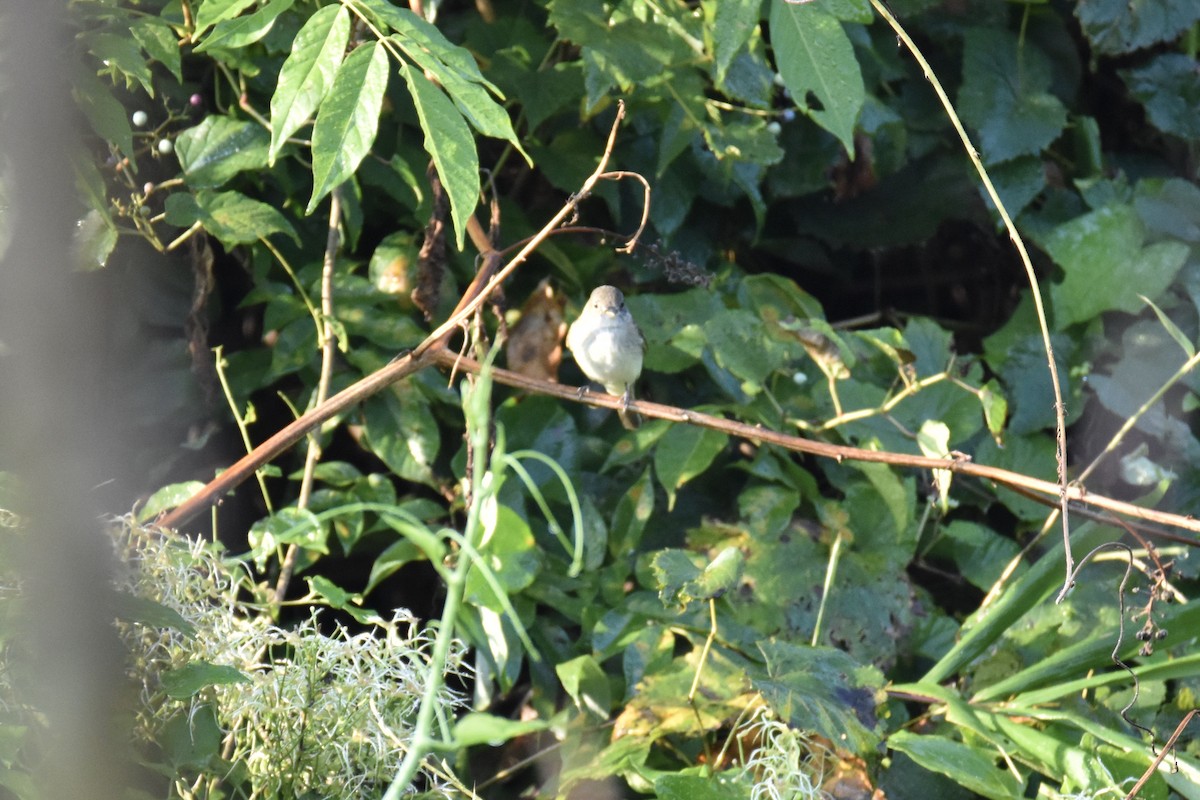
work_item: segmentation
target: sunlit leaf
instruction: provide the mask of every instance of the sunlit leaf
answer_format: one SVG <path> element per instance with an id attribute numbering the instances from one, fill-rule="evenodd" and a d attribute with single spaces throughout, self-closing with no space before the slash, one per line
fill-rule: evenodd
<path id="1" fill-rule="evenodd" d="M 1143 304 L 1137 294 L 1129 290 L 1134 285 L 1144 296 L 1154 299 L 1169 285 L 1187 258 L 1189 250 L 1182 242 L 1164 241 L 1144 246 L 1145 229 L 1130 206 L 1108 206 L 1059 226 L 1045 242 L 1045 248 L 1066 273 L 1064 281 L 1052 287 L 1055 326 L 1061 330 L 1073 323 L 1090 320 L 1105 310 L 1119 310 L 1135 314 Z"/>
<path id="2" fill-rule="evenodd" d="M 217 22 L 210 34 L 202 38 L 195 50 L 201 52 L 220 47 L 227 48 L 238 48 L 250 45 L 266 36 L 271 30 L 278 18 L 295 4 L 295 0 L 271 0 L 251 14 Z"/>
<path id="3" fill-rule="evenodd" d="M 1017 800 L 1023 796 L 1023 785 L 1009 772 L 998 764 L 999 753 L 972 746 L 943 736 L 915 734 L 901 729 L 888 738 L 889 747 L 904 753 L 926 769 L 946 775 L 970 790 L 993 800 Z"/>
<path id="4" fill-rule="evenodd" d="M 442 91 L 425 78 L 419 71 L 406 64 L 401 67 L 401 72 L 409 87 L 424 135 L 424 147 L 433 159 L 440 178 L 449 196 L 457 246 L 463 248 L 467 221 L 477 204 L 480 185 L 478 155 L 473 138 L 463 117 Z"/>
<path id="5" fill-rule="evenodd" d="M 328 95 L 322 103 L 314 127 L 312 145 L 314 188 L 305 213 L 311 213 L 322 198 L 353 174 L 375 140 L 383 98 L 388 78 L 388 56 L 386 50 L 375 42 L 369 42 L 357 48 L 339 68 Z"/>
<path id="6" fill-rule="evenodd" d="M 258 169 L 266 166 L 270 134 L 260 125 L 220 115 L 209 115 L 199 125 L 181 132 L 176 140 L 176 151 L 188 185 L 197 188 L 216 188 L 243 170 Z"/>
<path id="7" fill-rule="evenodd" d="M 236 192 L 217 193 L 202 191 L 195 194 L 177 193 L 170 195 L 166 203 L 166 221 L 174 225 L 188 227 L 197 222 L 201 223 L 205 230 L 226 245 L 246 244 L 257 241 L 261 237 L 280 232 L 296 238 L 295 230 L 284 216 L 274 207 Z"/>
<path id="8" fill-rule="evenodd" d="M 289 136 L 305 124 L 327 94 L 343 58 L 350 31 L 349 12 L 345 6 L 335 4 L 323 7 L 312 15 L 297 34 L 290 54 L 281 68 L 277 85 L 271 99 L 271 130 L 270 159 L 272 164 Z"/>

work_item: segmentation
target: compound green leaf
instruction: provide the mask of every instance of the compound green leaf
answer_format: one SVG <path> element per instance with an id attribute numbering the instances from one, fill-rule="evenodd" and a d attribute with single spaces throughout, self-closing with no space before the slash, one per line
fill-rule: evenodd
<path id="1" fill-rule="evenodd" d="M 480 188 L 478 154 L 469 129 L 461 114 L 443 92 L 409 64 L 402 64 L 401 73 L 408 85 L 424 135 L 424 147 L 433 160 L 440 178 L 449 198 L 458 249 L 463 249 L 467 222 L 476 205 Z"/>
<path id="2" fill-rule="evenodd" d="M 305 213 L 311 213 L 322 198 L 352 175 L 373 144 L 376 136 L 382 103 L 388 80 L 388 56 L 386 50 L 376 42 L 369 42 L 356 49 L 339 68 L 328 96 L 321 105 L 314 127 L 312 145 L 314 188 Z"/>
<path id="3" fill-rule="evenodd" d="M 350 32 L 349 11 L 342 5 L 331 5 L 322 8 L 312 15 L 297 34 L 290 54 L 281 68 L 279 79 L 270 103 L 271 113 L 271 135 L 270 160 L 272 164 L 289 136 L 302 126 L 321 103 L 328 91 L 344 55 Z"/>
<path id="4" fill-rule="evenodd" d="M 215 48 L 240 48 L 257 42 L 268 34 L 278 18 L 294 4 L 295 0 L 271 0 L 267 4 L 249 15 L 223 20 L 217 23 L 210 34 L 195 48 L 195 52 L 203 52 Z"/>
<path id="5" fill-rule="evenodd" d="M 204 0 L 196 13 L 195 22 L 195 36 L 203 33 L 210 27 L 221 21 L 231 19 L 237 16 L 256 2 L 256 0 Z"/>
<path id="6" fill-rule="evenodd" d="M 219 186 L 243 170 L 260 168 L 266 165 L 269 145 L 269 134 L 261 125 L 219 115 L 205 117 L 201 124 L 182 132 L 177 138 L 175 148 L 187 183 L 194 188 L 213 188 Z"/>
<path id="7" fill-rule="evenodd" d="M 821 126 L 837 137 L 849 153 L 854 153 L 853 130 L 866 96 L 860 69 L 850 41 L 838 20 L 816 3 L 802 5 L 773 0 L 769 23 L 777 64 L 785 85 L 799 108 Z M 808 97 L 811 93 L 815 98 L 815 102 Z"/>

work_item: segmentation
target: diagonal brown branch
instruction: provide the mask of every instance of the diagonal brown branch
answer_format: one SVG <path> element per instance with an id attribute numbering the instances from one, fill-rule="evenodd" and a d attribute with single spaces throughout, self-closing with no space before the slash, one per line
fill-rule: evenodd
<path id="1" fill-rule="evenodd" d="M 1059 484 L 964 459 L 944 459 L 844 446 L 787 434 L 687 409 L 640 400 L 629 401 L 628 408 L 644 416 L 704 427 L 755 442 L 769 443 L 789 450 L 826 458 L 890 464 L 896 466 L 923 469 L 945 469 L 960 475 L 971 476 L 1027 492 L 1051 506 L 1057 506 L 1061 490 Z M 1134 504 L 1091 493 L 1075 484 L 1067 488 L 1067 500 L 1142 521 L 1177 527 L 1200 533 L 1200 519 L 1141 507 Z M 494 366 L 490 372 L 495 381 L 521 389 L 562 399 L 615 410 L 623 408 L 622 398 L 612 395 L 589 392 L 581 396 L 576 387 L 530 378 Z M 455 363 L 461 371 L 478 372 L 481 366 L 473 360 L 443 350 L 432 352 L 433 360 L 446 369 Z"/>

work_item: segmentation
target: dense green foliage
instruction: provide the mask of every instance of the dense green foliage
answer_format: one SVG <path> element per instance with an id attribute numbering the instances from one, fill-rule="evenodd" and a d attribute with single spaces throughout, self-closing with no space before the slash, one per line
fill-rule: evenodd
<path id="1" fill-rule="evenodd" d="M 152 245 L 197 299 L 177 306 L 176 366 L 212 323 L 220 371 L 195 369 L 196 395 L 222 396 L 258 442 L 280 425 L 316 401 L 324 357 L 334 392 L 379 369 L 445 319 L 477 269 L 469 220 L 495 218 L 498 249 L 536 232 L 597 166 L 620 99 L 628 106 L 608 168 L 640 172 L 652 187 L 648 228 L 631 256 L 613 251 L 639 224 L 643 191 L 635 181 L 603 182 L 573 222 L 596 230 L 550 237 L 504 286 L 510 329 L 524 300 L 548 277 L 571 316 L 593 285 L 619 284 L 649 343 L 640 394 L 660 402 L 857 447 L 972 460 L 1054 480 L 1054 408 L 1042 340 L 1021 266 L 929 81 L 868 0 L 547 1 L 401 8 L 385 0 L 82 0 L 70 4 L 82 63 L 76 95 L 91 132 L 77 158 L 83 219 L 77 241 L 84 266 L 120 272 L 125 254 Z M 1198 578 L 1180 545 L 1152 552 L 1130 537 L 1137 567 L 1120 593 L 1127 557 L 1096 558 L 1061 605 L 1063 546 L 1041 536 L 1051 509 L 1003 486 L 873 464 L 816 459 L 663 419 L 624 433 L 611 413 L 501 388 L 460 394 L 432 369 L 390 387 L 315 432 L 325 454 L 302 493 L 304 447 L 278 460 L 252 524 L 218 523 L 220 535 L 258 567 L 262 602 L 294 545 L 293 593 L 391 636 L 393 604 L 414 610 L 452 626 L 472 650 L 474 716 L 439 728 L 454 781 L 423 772 L 422 787 L 490 796 L 567 793 L 583 781 L 620 778 L 624 791 L 678 797 L 849 796 L 1007 798 L 1124 792 L 1154 758 L 1146 729 L 1163 741 L 1196 703 L 1200 614 L 1188 601 Z M 1200 304 L 1200 4 L 1187 0 L 998 3 L 892 0 L 890 6 L 944 85 L 1009 213 L 1034 251 L 1071 423 L 1069 464 L 1088 489 L 1188 514 L 1200 492 L 1200 444 L 1187 419 L 1200 386 L 1192 371 Z M 221 663 L 206 649 L 193 690 L 154 694 L 164 724 L 144 757 L 218 797 L 316 787 L 303 770 L 259 784 L 246 746 L 222 747 L 215 720 L 231 720 Z M 1197 738 L 1183 734 L 1174 772 L 1154 775 L 1142 796 L 1200 798 Z M 1125 534 L 1109 520 L 1074 516 L 1075 557 Z M 557 740 L 557 773 L 493 774 Z M 162 417 L 232 420 L 177 392 Z M 321 286 L 332 202 L 341 234 L 330 283 Z M 20 771 L 20 741 L 0 738 L 0 767 Z M 1139 690 L 1109 655 L 1115 650 L 1140 674 Z M 378 797 L 387 780 L 373 775 L 354 789 Z M 194 487 L 156 496 L 144 518 Z M 209 726 L 203 738 L 180 733 L 188 723 Z M 1119 425 L 1137 421 L 1105 455 Z M 568 360 L 559 379 L 581 381 Z M 502 764 L 487 751 L 506 741 Z"/>

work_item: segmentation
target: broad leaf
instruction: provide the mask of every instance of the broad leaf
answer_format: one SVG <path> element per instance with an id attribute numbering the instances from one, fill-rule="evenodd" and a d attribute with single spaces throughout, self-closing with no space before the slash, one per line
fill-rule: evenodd
<path id="1" fill-rule="evenodd" d="M 964 43 L 963 80 L 958 97 L 959 110 L 964 120 L 978 130 L 983 159 L 989 163 L 1003 162 L 1021 155 L 1038 153 L 1057 138 L 1066 124 L 1067 112 L 1062 103 L 1048 91 L 1051 79 L 1050 62 L 1040 50 L 1029 41 L 1022 42 L 1005 30 L 976 28 L 968 31 Z"/>
<path id="2" fill-rule="evenodd" d="M 312 146 L 314 187 L 305 213 L 311 213 L 322 198 L 353 174 L 375 140 L 383 98 L 388 78 L 388 56 L 386 50 L 376 42 L 369 42 L 359 47 L 347 58 L 338 71 L 328 96 L 321 105 L 314 128 Z"/>
<path id="3" fill-rule="evenodd" d="M 172 194 L 166 201 L 166 222 L 186 228 L 199 221 L 204 229 L 227 246 L 252 243 L 273 233 L 282 232 L 296 239 L 296 232 L 286 218 L 273 206 L 247 197 L 237 192 L 227 192 L 217 193 L 202 191 L 195 194 L 180 193 Z"/>
<path id="4" fill-rule="evenodd" d="M 1120 72 L 1131 93 L 1144 105 L 1150 122 L 1161 131 L 1185 139 L 1200 139 L 1200 82 L 1197 78 L 1198 63 L 1196 59 L 1179 53 L 1165 53 L 1157 56 L 1145 66 Z"/>
<path id="5" fill-rule="evenodd" d="M 269 143 L 269 133 L 260 125 L 219 115 L 205 117 L 201 124 L 182 132 L 176 139 L 176 151 L 187 183 L 194 188 L 216 188 L 241 171 L 266 167 Z"/>
<path id="6" fill-rule="evenodd" d="M 844 652 L 833 648 L 800 646 L 772 639 L 758 644 L 766 660 L 766 675 L 752 675 L 751 680 L 771 708 L 790 725 L 802 730 L 813 731 L 854 753 L 870 753 L 880 742 L 881 727 L 876 712 L 876 707 L 881 698 L 882 676 L 875 668 L 858 664 Z"/>
<path id="7" fill-rule="evenodd" d="M 1188 257 L 1189 249 L 1181 242 L 1165 241 L 1143 247 L 1145 230 L 1133 208 L 1122 205 L 1102 208 L 1058 227 L 1045 242 L 1045 248 L 1066 273 L 1063 282 L 1052 287 L 1055 326 L 1061 330 L 1074 323 L 1088 321 L 1104 311 L 1115 310 L 1138 313 L 1144 304 L 1131 287 L 1153 300 L 1170 284 Z"/>
<path id="8" fill-rule="evenodd" d="M 797 106 L 821 126 L 837 137 L 848 153 L 854 154 L 853 131 L 865 98 L 865 93 L 860 69 L 851 44 L 840 22 L 817 3 L 799 5 L 780 0 L 772 0 L 770 19 L 771 38 L 780 75 Z"/>
<path id="9" fill-rule="evenodd" d="M 668 511 L 674 508 L 677 490 L 693 478 L 705 472 L 726 444 L 728 438 L 726 434 L 690 425 L 678 425 L 669 429 L 658 443 L 654 459 L 655 471 L 668 496 Z"/>
<path id="10" fill-rule="evenodd" d="M 1130 52 L 1160 42 L 1175 38 L 1200 19 L 1200 5 L 1191 0 L 1090 0 L 1075 4 L 1074 11 L 1088 40 L 1096 52 L 1112 55 Z"/>

